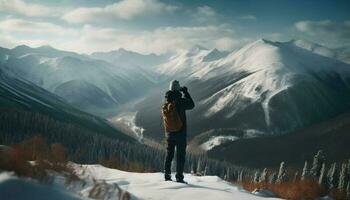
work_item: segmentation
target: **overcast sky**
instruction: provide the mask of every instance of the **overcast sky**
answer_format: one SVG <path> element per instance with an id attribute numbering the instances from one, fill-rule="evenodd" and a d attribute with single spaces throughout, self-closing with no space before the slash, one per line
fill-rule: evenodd
<path id="1" fill-rule="evenodd" d="M 350 45 L 350 0 L 343 0 L 206 0 L 73 0 L 0 0 L 0 46 L 11 48 L 17 45 L 24 44 L 34 47 L 44 45 L 50 45 L 56 48 L 84 53 L 90 53 L 96 51 L 107 51 L 122 48 L 142 53 L 164 53 L 197 45 L 222 50 L 232 50 L 248 42 L 261 38 L 282 41 L 293 39 L 301 39 L 313 41 L 331 47 L 337 47 L 343 45 Z"/>

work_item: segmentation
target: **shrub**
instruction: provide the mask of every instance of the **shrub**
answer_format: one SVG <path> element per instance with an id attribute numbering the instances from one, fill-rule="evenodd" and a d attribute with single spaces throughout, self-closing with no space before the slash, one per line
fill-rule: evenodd
<path id="1" fill-rule="evenodd" d="M 240 183 L 243 187 L 245 189 L 251 192 L 252 191 L 257 188 L 262 189 L 267 189 L 273 192 L 278 196 L 281 198 L 285 199 L 298 200 L 303 199 L 308 200 L 312 200 L 318 197 L 323 196 L 327 194 L 327 190 L 314 181 L 308 181 L 291 181 L 285 182 L 278 184 L 270 184 L 265 182 L 257 183 L 246 182 Z"/>

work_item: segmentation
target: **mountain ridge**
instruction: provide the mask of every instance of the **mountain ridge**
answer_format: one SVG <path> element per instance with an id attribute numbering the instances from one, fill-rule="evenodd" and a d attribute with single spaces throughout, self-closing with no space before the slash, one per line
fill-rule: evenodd
<path id="1" fill-rule="evenodd" d="M 169 76 L 180 78 L 180 82 L 188 87 L 197 104 L 195 110 L 189 112 L 189 137 L 214 128 L 225 128 L 252 129 L 269 134 L 284 134 L 336 115 L 349 108 L 348 101 L 350 101 L 350 73 L 350 66 L 338 60 L 320 55 L 308 50 L 287 42 L 273 42 L 262 38 L 245 46 L 221 59 L 206 63 L 200 61 L 201 56 L 206 54 L 203 51 L 196 55 L 189 55 L 189 59 L 196 58 L 193 66 L 180 65 L 179 76 L 173 73 Z M 156 115 L 146 113 L 142 110 L 153 106 L 152 110 L 157 110 L 157 105 L 151 105 L 146 103 L 155 102 L 154 100 L 146 101 L 144 105 L 140 105 L 140 110 L 137 117 L 137 124 L 145 128 L 148 135 L 153 136 L 150 132 L 159 130 L 159 126 L 155 124 L 153 120 L 146 120 L 140 118 L 152 118 L 157 119 Z M 183 76 L 182 70 L 189 68 L 193 71 L 187 76 Z M 186 63 L 181 60 L 187 60 L 180 57 L 180 64 Z M 163 70 L 169 73 L 166 66 Z"/>

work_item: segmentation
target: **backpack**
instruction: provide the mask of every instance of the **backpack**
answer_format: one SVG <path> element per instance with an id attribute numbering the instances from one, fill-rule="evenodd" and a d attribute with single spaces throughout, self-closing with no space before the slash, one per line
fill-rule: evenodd
<path id="1" fill-rule="evenodd" d="M 178 131 L 182 128 L 183 124 L 180 117 L 178 112 L 176 109 L 176 104 L 173 100 L 172 102 L 167 102 L 163 105 L 162 110 L 162 115 L 164 127 L 167 133 L 168 132 L 174 132 Z"/>

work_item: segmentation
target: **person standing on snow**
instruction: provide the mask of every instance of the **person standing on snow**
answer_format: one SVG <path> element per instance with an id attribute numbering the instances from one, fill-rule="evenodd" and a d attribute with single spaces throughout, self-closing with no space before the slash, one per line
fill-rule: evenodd
<path id="1" fill-rule="evenodd" d="M 178 81 L 176 80 L 170 82 L 169 91 L 166 92 L 165 97 L 165 103 L 163 104 L 162 111 L 163 122 L 165 130 L 166 135 L 167 147 L 167 153 L 164 166 L 164 175 L 166 181 L 171 181 L 171 165 L 174 155 L 175 147 L 176 149 L 176 159 L 177 163 L 176 170 L 176 181 L 178 182 L 185 183 L 183 173 L 185 161 L 187 141 L 187 133 L 186 110 L 194 109 L 195 105 L 186 87 L 181 87 Z"/>

